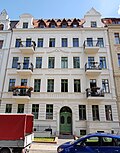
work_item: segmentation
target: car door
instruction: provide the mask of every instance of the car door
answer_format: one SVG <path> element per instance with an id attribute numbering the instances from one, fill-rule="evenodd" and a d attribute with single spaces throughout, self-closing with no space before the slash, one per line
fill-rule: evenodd
<path id="1" fill-rule="evenodd" d="M 101 137 L 101 145 L 99 149 L 100 153 L 120 153 L 120 140 L 116 138 L 109 137 L 105 136 L 107 137 Z"/>
<path id="2" fill-rule="evenodd" d="M 99 153 L 99 137 L 94 136 L 96 137 L 92 136 L 91 137 L 86 139 L 81 142 L 77 143 L 74 147 L 74 152 L 77 153 Z"/>

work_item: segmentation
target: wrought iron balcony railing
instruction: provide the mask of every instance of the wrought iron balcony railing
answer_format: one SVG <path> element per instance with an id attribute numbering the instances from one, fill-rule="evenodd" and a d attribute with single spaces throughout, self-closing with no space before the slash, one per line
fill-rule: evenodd
<path id="1" fill-rule="evenodd" d="M 36 43 L 33 41 L 21 41 L 20 44 L 19 48 L 20 47 L 33 47 L 34 51 L 35 49 Z"/>
<path id="2" fill-rule="evenodd" d="M 97 47 L 104 47 L 104 45 L 103 41 L 97 40 L 90 40 L 92 41 L 85 40 L 83 45 L 84 49 L 87 47 L 94 47 L 92 48 Z"/>
<path id="3" fill-rule="evenodd" d="M 16 86 L 14 87 L 13 88 L 13 96 L 27 96 L 31 97 L 31 91 L 34 89 L 32 87 L 24 86 Z"/>
<path id="4" fill-rule="evenodd" d="M 89 97 L 104 97 L 104 90 L 102 88 L 98 87 L 94 87 L 92 88 L 87 88 L 86 91 L 86 96 Z"/>
<path id="5" fill-rule="evenodd" d="M 19 70 L 31 70 L 33 73 L 33 64 L 31 63 L 18 63 L 17 68 Z"/>
<path id="6" fill-rule="evenodd" d="M 86 63 L 85 66 L 85 71 L 90 70 L 101 70 L 103 68 L 101 68 L 99 63 L 97 62 L 89 62 L 91 63 Z"/>

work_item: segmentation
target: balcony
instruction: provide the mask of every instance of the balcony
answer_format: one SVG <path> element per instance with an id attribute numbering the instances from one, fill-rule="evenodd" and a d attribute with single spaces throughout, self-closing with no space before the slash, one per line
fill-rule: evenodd
<path id="1" fill-rule="evenodd" d="M 16 86 L 14 87 L 13 88 L 13 94 L 12 98 L 19 100 L 29 100 L 31 96 L 31 91 L 34 89 L 32 87 L 24 86 Z"/>
<path id="2" fill-rule="evenodd" d="M 33 64 L 31 62 L 30 64 L 26 63 L 18 63 L 17 69 L 17 73 L 21 75 L 31 75 L 33 71 Z"/>
<path id="3" fill-rule="evenodd" d="M 103 45 L 99 43 L 98 40 L 89 41 L 85 40 L 87 41 L 84 41 L 83 48 L 84 46 L 84 52 L 87 54 L 96 54 L 99 50 L 100 46 L 101 46 Z"/>
<path id="4" fill-rule="evenodd" d="M 102 68 L 101 68 L 99 63 L 97 62 L 91 62 L 90 64 L 86 63 L 85 66 L 85 71 L 86 75 L 90 75 L 91 77 L 91 75 L 95 76 L 100 75 L 101 71 L 102 73 Z"/>
<path id="5" fill-rule="evenodd" d="M 87 88 L 86 91 L 86 96 L 88 100 L 103 100 L 105 95 L 104 94 L 104 90 L 102 88 L 98 87 L 93 87 L 91 88 Z"/>
<path id="6" fill-rule="evenodd" d="M 35 50 L 35 47 L 36 45 L 34 41 L 29 42 L 25 41 L 21 41 L 20 44 L 19 50 L 20 50 L 22 54 L 33 54 Z"/>

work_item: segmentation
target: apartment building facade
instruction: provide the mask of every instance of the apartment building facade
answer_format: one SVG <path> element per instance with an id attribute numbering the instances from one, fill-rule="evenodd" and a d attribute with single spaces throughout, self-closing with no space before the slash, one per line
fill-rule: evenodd
<path id="1" fill-rule="evenodd" d="M 112 62 L 113 72 L 114 79 L 115 83 L 116 93 L 117 98 L 118 112 L 120 112 L 120 87 L 119 88 L 120 80 L 120 18 L 104 18 L 103 21 L 106 25 L 108 28 L 108 34 L 110 47 L 111 55 Z M 119 120 L 120 118 L 120 113 L 119 114 Z"/>
<path id="2" fill-rule="evenodd" d="M 101 20 L 101 14 L 93 8 L 85 14 L 84 19 L 42 19 L 38 20 L 33 18 L 31 14 L 22 14 L 16 25 L 12 30 L 13 31 L 8 62 L 0 110 L 1 113 L 33 113 L 35 120 L 34 124 L 36 131 L 42 131 L 46 129 L 52 129 L 52 133 L 57 135 L 64 134 L 83 135 L 87 133 L 100 131 L 109 132 L 113 132 L 117 133 L 119 130 L 119 124 L 117 107 L 115 89 L 109 44 L 107 33 L 107 29 Z"/>

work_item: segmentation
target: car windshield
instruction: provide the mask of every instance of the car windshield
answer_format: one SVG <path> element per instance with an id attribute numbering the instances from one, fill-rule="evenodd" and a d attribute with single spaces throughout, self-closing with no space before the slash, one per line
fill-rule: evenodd
<path id="1" fill-rule="evenodd" d="M 75 143 L 81 139 L 86 137 L 88 135 L 83 135 L 85 136 L 82 136 L 76 140 L 70 142 L 70 144 L 74 144 Z"/>

